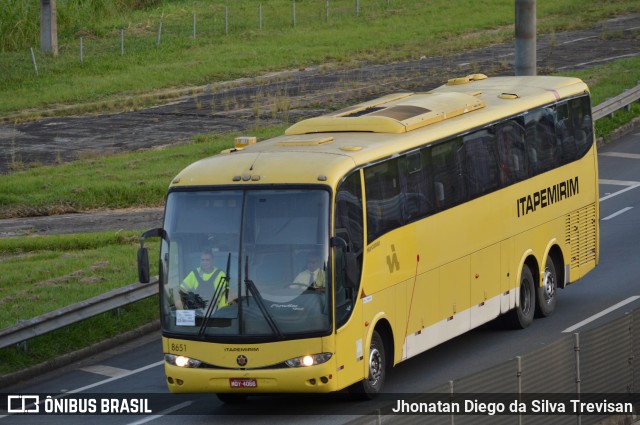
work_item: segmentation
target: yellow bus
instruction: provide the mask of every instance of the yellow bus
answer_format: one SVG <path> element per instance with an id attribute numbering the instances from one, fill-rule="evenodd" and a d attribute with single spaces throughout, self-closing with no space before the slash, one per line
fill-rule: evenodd
<path id="1" fill-rule="evenodd" d="M 478 326 L 498 318 L 513 328 L 526 328 L 535 317 L 554 313 L 559 289 L 578 280 L 597 265 L 599 253 L 597 161 L 588 87 L 579 79 L 559 77 L 491 77 L 473 73 L 425 93 L 396 93 L 294 124 L 281 136 L 255 143 L 251 138 L 237 138 L 238 147 L 190 165 L 172 180 L 167 196 L 163 227 L 143 233 L 139 257 L 140 281 L 149 281 L 148 258 L 143 238 L 161 236 L 159 285 L 166 380 L 170 392 L 212 392 L 224 401 L 238 401 L 254 393 L 331 392 L 347 388 L 365 399 L 381 392 L 388 368 Z"/>

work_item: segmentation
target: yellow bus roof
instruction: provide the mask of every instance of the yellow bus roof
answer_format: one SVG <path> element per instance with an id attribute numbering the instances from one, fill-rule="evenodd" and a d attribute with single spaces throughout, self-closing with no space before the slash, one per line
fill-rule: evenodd
<path id="1" fill-rule="evenodd" d="M 475 74 L 455 79 L 427 93 L 395 93 L 321 116 L 300 121 L 287 129 L 285 135 L 263 141 L 229 153 L 206 158 L 187 167 L 174 180 L 171 186 L 267 184 L 323 183 L 335 186 L 348 171 L 358 166 L 464 132 L 554 101 L 586 92 L 588 87 L 578 78 L 538 76 L 534 77 L 487 77 L 481 74 Z"/>

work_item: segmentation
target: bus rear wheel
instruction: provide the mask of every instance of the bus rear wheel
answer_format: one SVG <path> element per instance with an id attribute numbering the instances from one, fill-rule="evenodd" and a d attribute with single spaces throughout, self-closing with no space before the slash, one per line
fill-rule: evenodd
<path id="1" fill-rule="evenodd" d="M 557 299 L 557 274 L 554 262 L 550 255 L 546 260 L 545 269 L 543 274 L 542 285 L 537 287 L 536 300 L 536 317 L 546 317 L 551 315 L 555 310 Z"/>
<path id="2" fill-rule="evenodd" d="M 368 365 L 369 369 L 367 378 L 353 385 L 349 389 L 350 393 L 356 398 L 362 400 L 374 399 L 381 391 L 386 377 L 386 358 L 385 349 L 382 338 L 377 331 L 373 331 L 369 352 L 369 356 Z"/>
<path id="3" fill-rule="evenodd" d="M 523 329 L 529 326 L 533 320 L 536 307 L 535 305 L 536 299 L 536 287 L 534 283 L 534 279 L 529 266 L 525 264 L 523 267 L 520 282 L 520 290 L 519 305 L 504 316 L 505 323 L 509 328 L 518 329 Z"/>

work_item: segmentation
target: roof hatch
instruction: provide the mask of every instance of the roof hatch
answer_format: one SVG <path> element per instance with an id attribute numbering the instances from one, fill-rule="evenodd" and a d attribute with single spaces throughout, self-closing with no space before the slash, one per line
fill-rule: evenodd
<path id="1" fill-rule="evenodd" d="M 340 110 L 331 114 L 304 120 L 288 128 L 284 134 L 291 135 L 297 135 L 311 133 L 353 131 L 385 133 L 403 133 L 467 113 L 484 107 L 484 102 L 477 97 L 470 94 L 455 92 L 439 92 L 435 93 L 399 93 L 390 95 Z"/>

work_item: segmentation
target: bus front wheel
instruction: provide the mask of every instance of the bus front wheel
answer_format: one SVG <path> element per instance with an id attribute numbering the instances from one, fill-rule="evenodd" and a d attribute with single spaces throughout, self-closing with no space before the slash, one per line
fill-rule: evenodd
<path id="1" fill-rule="evenodd" d="M 536 306 L 536 317 L 546 317 L 551 315 L 555 309 L 557 301 L 557 274 L 554 262 L 551 256 L 547 256 L 544 273 L 543 272 L 542 286 L 537 287 Z"/>
<path id="2" fill-rule="evenodd" d="M 523 267 L 520 282 L 520 290 L 519 305 L 505 316 L 505 321 L 508 327 L 515 329 L 523 329 L 529 326 L 533 321 L 536 305 L 535 307 L 536 297 L 536 286 L 534 283 L 534 279 L 529 266 L 525 264 Z"/>
<path id="3" fill-rule="evenodd" d="M 385 349 L 382 338 L 377 331 L 373 331 L 369 352 L 368 365 L 368 377 L 361 381 L 353 385 L 349 389 L 351 394 L 358 399 L 372 399 L 381 392 L 385 380 L 386 372 L 386 358 Z"/>

